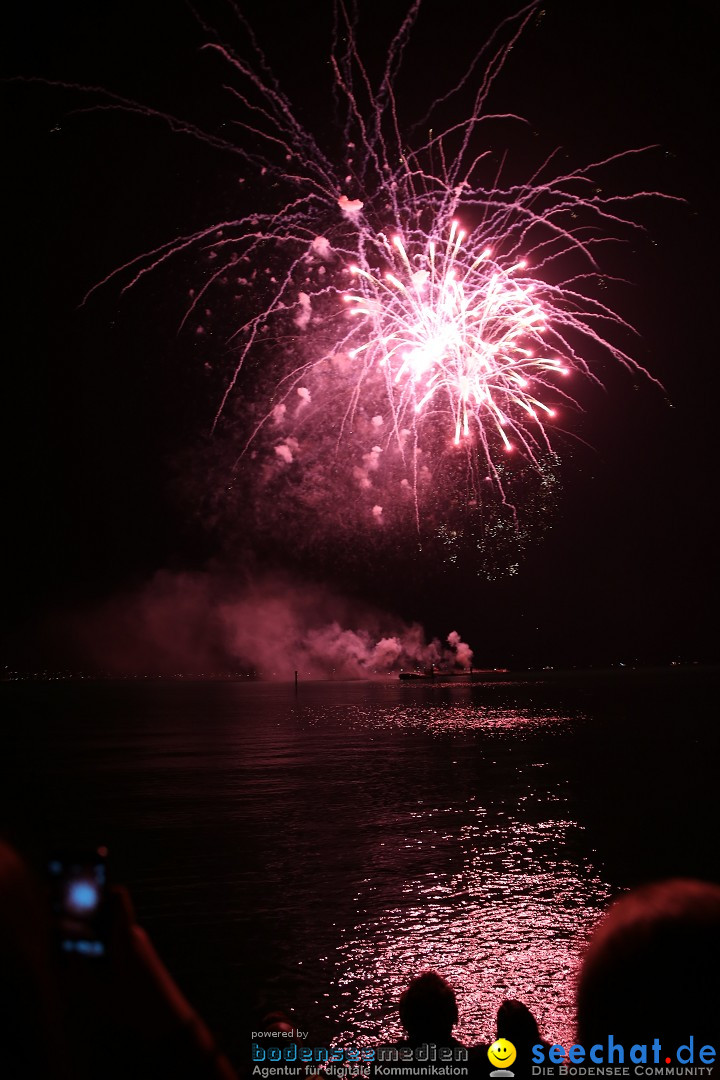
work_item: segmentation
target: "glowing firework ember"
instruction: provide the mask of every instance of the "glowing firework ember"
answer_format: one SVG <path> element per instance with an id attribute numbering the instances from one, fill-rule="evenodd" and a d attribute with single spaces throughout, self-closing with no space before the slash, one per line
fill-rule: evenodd
<path id="1" fill-rule="evenodd" d="M 250 451 L 263 462 L 252 497 L 301 465 L 308 507 L 355 490 L 366 524 L 401 526 L 409 499 L 414 527 L 424 538 L 457 536 L 458 524 L 439 509 L 438 489 L 466 522 L 492 519 L 491 504 L 511 506 L 516 530 L 517 479 L 536 469 L 546 492 L 556 459 L 552 431 L 575 401 L 569 390 L 574 373 L 598 380 L 593 364 L 602 351 L 632 370 L 644 371 L 618 343 L 615 331 L 632 329 L 595 295 L 607 279 L 597 262 L 604 244 L 617 241 L 617 231 L 640 228 L 627 213 L 636 200 L 656 193 L 605 194 L 595 175 L 615 157 L 558 175 L 551 154 L 525 183 L 503 183 L 484 136 L 492 123 L 517 123 L 520 117 L 486 112 L 487 97 L 511 49 L 536 10 L 532 5 L 503 21 L 454 88 L 439 98 L 419 123 L 404 125 L 399 95 L 400 71 L 410 33 L 421 12 L 416 0 L 388 48 L 385 68 L 374 81 L 357 52 L 357 12 L 337 3 L 330 56 L 336 112 L 341 114 L 341 153 L 327 151 L 339 133 L 320 139 L 303 127 L 242 16 L 237 17 L 248 46 L 238 52 L 216 38 L 206 46 L 230 74 L 236 142 L 145 107 L 143 112 L 234 156 L 243 165 L 243 193 L 260 209 L 173 240 L 108 275 L 129 274 L 126 289 L 173 257 L 196 250 L 207 263 L 206 280 L 193 290 L 184 323 L 211 318 L 211 296 L 242 307 L 243 320 L 226 334 L 237 354 L 214 418 L 213 430 L 234 441 L 236 465 Z M 435 129 L 430 124 L 470 96 L 470 110 Z M 110 107 L 138 110 L 136 104 L 109 95 Z M 519 462 L 511 475 L 504 461 L 512 449 Z M 327 471 L 342 477 L 330 492 Z M 414 148 L 408 149 L 405 131 L 416 134 Z"/>

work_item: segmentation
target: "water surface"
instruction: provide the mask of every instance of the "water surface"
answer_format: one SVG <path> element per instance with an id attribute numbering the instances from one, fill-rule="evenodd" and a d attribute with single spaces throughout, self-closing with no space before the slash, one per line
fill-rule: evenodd
<path id="1" fill-rule="evenodd" d="M 519 997 L 533 1009 L 547 1038 L 565 1043 L 572 1033 L 572 987 L 586 937 L 610 898 L 638 881 L 679 873 L 712 877 L 716 814 L 712 785 L 719 740 L 709 704 L 715 701 L 713 673 L 629 673 L 527 683 L 475 684 L 327 683 L 290 686 L 253 683 L 73 683 L 4 685 L 2 820 L 12 836 L 39 860 L 48 843 L 107 842 L 115 878 L 129 884 L 140 916 L 184 989 L 236 1055 L 245 1050 L 251 1018 L 259 1010 L 291 1007 L 319 1044 L 396 1037 L 396 1001 L 410 977 L 428 967 L 442 972 L 459 992 L 459 1038 L 472 1042 L 492 1036 L 496 1009 L 504 997 Z"/>

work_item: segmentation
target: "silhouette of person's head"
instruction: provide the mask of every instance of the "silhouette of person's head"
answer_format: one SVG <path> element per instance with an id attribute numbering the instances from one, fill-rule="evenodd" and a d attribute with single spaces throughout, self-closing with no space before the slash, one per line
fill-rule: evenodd
<path id="1" fill-rule="evenodd" d="M 577 1016 L 578 1038 L 583 1045 L 606 1039 L 611 1032 L 617 1041 L 650 1042 L 656 1037 L 670 1045 L 686 1044 L 692 1034 L 698 1047 L 716 1037 L 720 1003 L 720 886 L 692 880 L 677 879 L 641 887 L 618 900 L 596 928 L 583 963 L 577 991 Z"/>
<path id="2" fill-rule="evenodd" d="M 441 1043 L 450 1041 L 452 1037 L 452 1029 L 458 1020 L 458 1011 L 455 993 L 445 979 L 433 971 L 428 971 L 413 979 L 401 997 L 399 1004 L 400 1019 L 411 1042 Z"/>
<path id="3" fill-rule="evenodd" d="M 282 1032 L 288 1032 L 295 1031 L 290 1020 L 284 1012 L 278 1010 L 265 1014 L 261 1022 L 261 1026 L 266 1030 Z"/>
<path id="4" fill-rule="evenodd" d="M 531 1011 L 521 1001 L 509 999 L 502 1002 L 497 1012 L 497 1038 L 509 1040 L 517 1047 L 533 1045 L 542 1042 L 537 1022 Z"/>
<path id="5" fill-rule="evenodd" d="M 282 1043 L 276 1038 L 272 1037 L 271 1033 L 278 1032 L 288 1036 L 295 1031 L 294 1026 L 287 1014 L 281 1010 L 273 1010 L 262 1015 L 257 1024 L 260 1034 L 253 1038 L 253 1042 L 265 1049 L 282 1047 Z M 303 1043 L 300 1037 L 293 1036 L 294 1041 L 298 1044 Z"/>

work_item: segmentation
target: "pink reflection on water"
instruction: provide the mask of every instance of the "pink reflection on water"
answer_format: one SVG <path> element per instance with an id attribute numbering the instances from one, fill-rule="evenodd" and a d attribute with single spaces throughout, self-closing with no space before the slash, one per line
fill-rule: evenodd
<path id="1" fill-rule="evenodd" d="M 516 740 L 531 734 L 547 732 L 559 727 L 567 732 L 578 717 L 559 716 L 555 710 L 532 707 L 513 707 L 510 712 L 506 706 L 478 705 L 473 696 L 474 685 L 468 684 L 439 684 L 433 685 L 432 689 L 452 691 L 452 700 L 444 704 L 400 705 L 383 709 L 370 705 L 345 704 L 323 709 L 314 709 L 314 715 L 306 717 L 309 726 L 322 725 L 326 713 L 341 714 L 348 727 L 362 729 L 371 732 L 381 726 L 385 730 L 404 730 L 408 732 L 421 732 L 433 735 L 460 735 L 486 732 L 493 735 L 506 733 Z M 468 700 L 459 702 L 464 696 Z"/>
<path id="2" fill-rule="evenodd" d="M 343 1013 L 344 1039 L 399 1037 L 400 1032 L 395 1013 L 400 994 L 413 975 L 431 967 L 449 979 L 458 994 L 461 1016 L 457 1037 L 470 1043 L 493 1038 L 496 1009 L 504 998 L 519 998 L 531 1007 L 545 1036 L 563 1044 L 573 1031 L 572 995 L 581 947 L 610 895 L 609 887 L 588 864 L 580 867 L 560 855 L 574 822 L 553 818 L 534 826 L 512 817 L 502 825 L 484 829 L 481 842 L 469 835 L 460 836 L 468 845 L 468 859 L 461 875 L 430 874 L 407 884 L 408 905 L 386 911 L 382 918 L 352 928 L 339 951 L 336 983 L 341 994 L 352 994 L 354 1000 Z"/>
<path id="3" fill-rule="evenodd" d="M 574 985 L 585 940 L 611 896 L 611 888 L 583 852 L 582 829 L 570 812 L 564 781 L 546 777 L 545 762 L 528 757 L 516 774 L 511 789 L 458 793 L 458 802 L 445 806 L 421 806 L 406 823 L 401 848 L 443 849 L 443 856 L 403 883 L 404 902 L 380 910 L 368 902 L 367 915 L 346 931 L 336 954 L 335 976 L 329 996 L 341 1044 L 391 1040 L 402 1036 L 396 1011 L 399 996 L 413 976 L 431 967 L 448 979 L 457 992 L 461 1020 L 454 1034 L 468 1044 L 494 1039 L 496 1011 L 503 998 L 518 998 L 532 1008 L 544 1037 L 566 1045 L 574 1030 L 573 1003 Z M 503 745 L 547 729 L 559 734 L 570 729 L 571 719 L 537 710 L 504 710 L 452 704 L 446 707 L 396 707 L 383 712 L 383 724 L 440 735 L 472 733 L 494 735 L 492 755 L 503 765 Z M 390 838 L 366 882 L 368 896 L 377 889 L 377 876 L 393 871 L 388 862 L 399 845 Z M 348 717 L 351 724 L 370 727 L 378 723 L 378 713 L 360 708 Z M 457 752 L 461 756 L 468 743 L 459 740 Z"/>

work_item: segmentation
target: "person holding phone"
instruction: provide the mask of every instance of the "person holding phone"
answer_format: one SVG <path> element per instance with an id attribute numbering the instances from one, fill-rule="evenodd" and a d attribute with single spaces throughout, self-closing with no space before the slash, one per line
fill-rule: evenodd
<path id="1" fill-rule="evenodd" d="M 85 1080 L 171 1077 L 175 1080 L 238 1080 L 232 1066 L 220 1051 L 206 1025 L 181 992 L 143 930 L 136 922 L 128 891 L 121 887 L 106 888 L 104 851 L 95 851 L 84 857 L 53 857 L 49 865 L 50 903 L 43 905 L 42 891 L 17 853 L 0 840 L 0 1076 L 9 1080 L 30 1080 L 36 1076 L 51 1080 Z"/>

